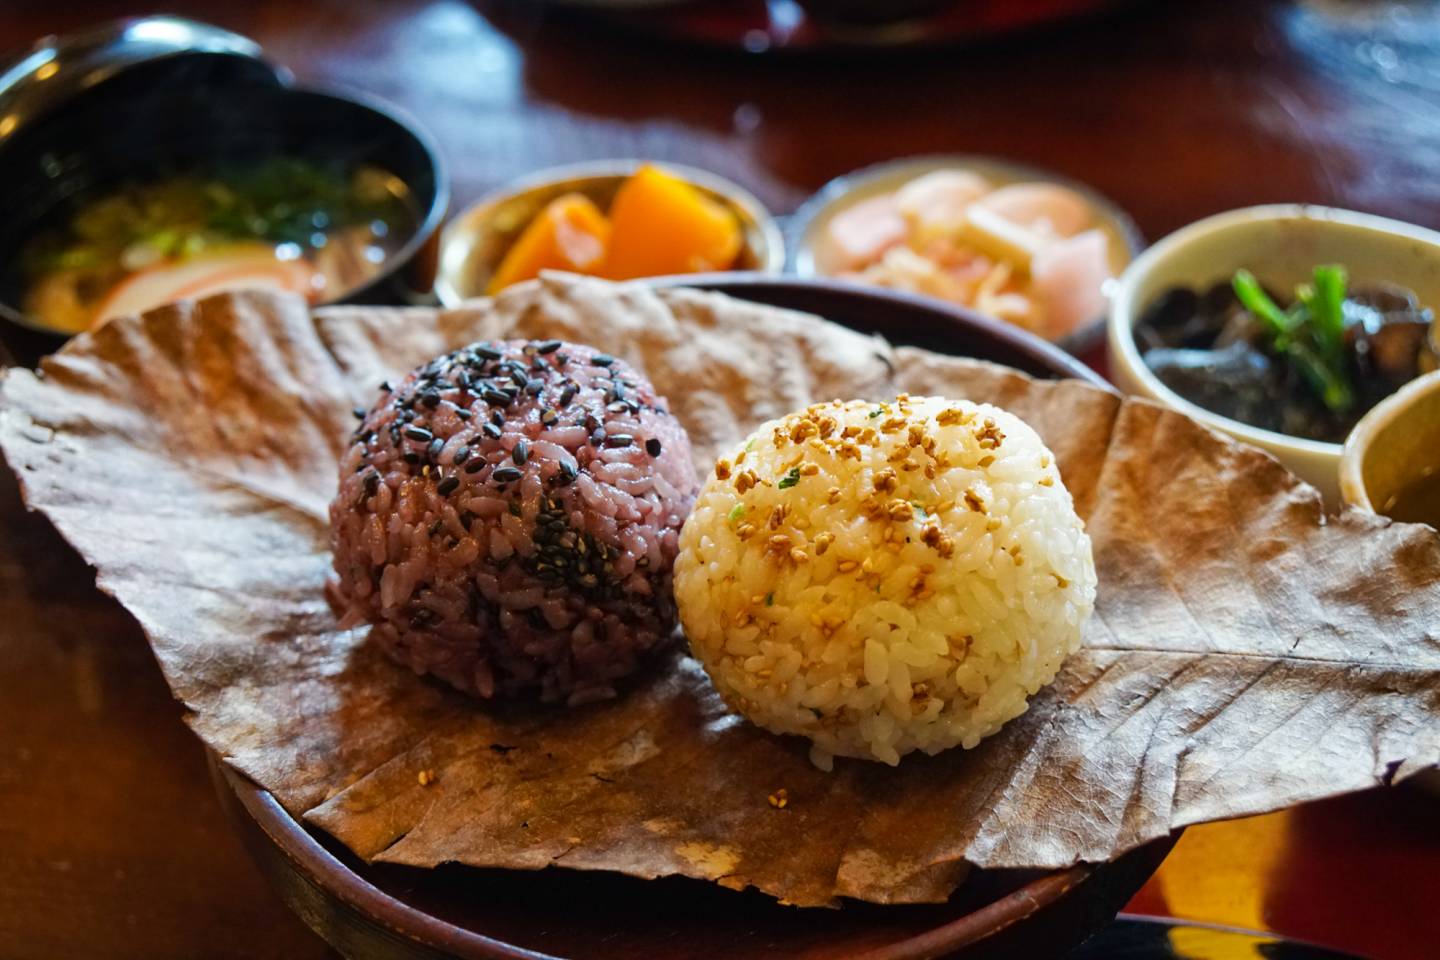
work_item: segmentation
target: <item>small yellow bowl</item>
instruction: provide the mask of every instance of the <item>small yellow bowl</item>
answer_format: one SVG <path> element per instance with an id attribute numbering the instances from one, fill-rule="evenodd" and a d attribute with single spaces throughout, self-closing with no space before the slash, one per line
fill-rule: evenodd
<path id="1" fill-rule="evenodd" d="M 442 306 L 455 306 L 468 299 L 484 296 L 490 277 L 521 232 L 549 202 L 567 193 L 580 193 L 607 211 L 620 187 L 646 160 L 609 160 L 553 168 L 525 178 L 483 198 L 463 210 L 442 230 L 435 293 Z M 709 198 L 725 205 L 736 217 L 742 229 L 743 244 L 734 269 L 775 273 L 782 271 L 785 260 L 783 238 L 771 215 L 755 197 L 734 183 L 700 169 L 666 162 L 657 164 L 691 184 Z"/>
<path id="2" fill-rule="evenodd" d="M 1410 485 L 1440 470 L 1440 370 L 1412 381 L 1369 411 L 1354 428 L 1344 444 L 1339 467 L 1339 492 L 1345 503 L 1368 512 L 1384 514 L 1393 503 L 1395 495 Z M 1413 782 L 1440 797 L 1440 767 L 1419 773 Z"/>
<path id="3" fill-rule="evenodd" d="M 1341 455 L 1339 471 L 1340 494 L 1345 503 L 1373 513 L 1386 513 L 1399 493 L 1411 485 L 1440 471 L 1440 370 L 1415 379 L 1377 405 L 1362 418 L 1347 438 Z"/>

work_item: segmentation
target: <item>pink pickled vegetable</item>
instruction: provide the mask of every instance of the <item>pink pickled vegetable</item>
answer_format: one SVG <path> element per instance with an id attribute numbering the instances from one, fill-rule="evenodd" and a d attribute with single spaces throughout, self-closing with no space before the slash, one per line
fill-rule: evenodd
<path id="1" fill-rule="evenodd" d="M 1063 337 L 1102 315 L 1107 307 L 1103 286 L 1112 275 L 1109 264 L 1107 238 L 1099 229 L 1092 229 L 1048 245 L 1035 255 L 1031 263 L 1033 290 L 1045 308 L 1045 336 L 1051 339 Z"/>
<path id="2" fill-rule="evenodd" d="M 899 212 L 894 195 L 887 194 L 861 201 L 837 213 L 830 221 L 827 228 L 830 262 L 826 269 L 842 271 L 860 268 L 877 259 L 888 249 L 904 241 L 907 229 L 905 221 Z"/>
<path id="3" fill-rule="evenodd" d="M 1087 201 L 1073 190 L 1050 183 L 1021 183 L 1002 187 L 976 201 L 979 205 L 1018 225 L 1040 232 L 1065 237 L 1076 235 L 1092 222 L 1091 208 Z"/>
<path id="4" fill-rule="evenodd" d="M 990 184 L 977 174 L 968 171 L 952 170 L 938 170 L 919 177 L 905 184 L 894 196 L 900 212 L 905 218 L 923 229 L 955 230 L 964 219 L 966 209 L 990 191 Z"/>

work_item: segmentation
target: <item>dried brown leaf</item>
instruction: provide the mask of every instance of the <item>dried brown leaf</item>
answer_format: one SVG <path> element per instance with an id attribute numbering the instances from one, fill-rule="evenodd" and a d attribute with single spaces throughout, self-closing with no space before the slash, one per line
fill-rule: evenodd
<path id="1" fill-rule="evenodd" d="M 1179 415 L 1073 382 L 1038 382 L 999 367 L 890 346 L 808 317 L 697 293 L 553 278 L 463 311 L 332 309 L 313 317 L 295 300 L 234 295 L 110 323 L 47 361 L 42 378 L 12 370 L 0 384 L 0 444 L 32 507 L 44 510 L 142 624 L 197 733 L 232 764 L 365 857 L 427 867 L 444 861 L 525 869 L 556 865 L 652 877 L 676 873 L 759 890 L 794 903 L 936 901 L 948 896 L 970 863 L 985 867 L 1058 867 L 1111 857 L 1186 824 L 1252 814 L 1401 778 L 1440 760 L 1440 537 L 1432 530 L 1351 513 L 1326 520 L 1317 495 L 1260 452 L 1232 443 Z M 1031 422 L 1051 446 L 1094 538 L 1101 591 L 1084 646 L 1025 715 L 974 750 L 907 758 L 898 769 L 849 760 L 827 775 L 810 766 L 803 743 L 766 735 L 728 713 L 695 663 L 675 652 L 618 700 L 570 712 L 480 705 L 393 666 L 354 633 L 337 632 L 320 590 L 329 565 L 324 516 L 351 407 L 370 400 L 377 383 L 460 343 L 511 332 L 594 342 L 644 368 L 692 434 L 700 469 L 758 422 L 819 399 L 939 393 L 1001 403 Z M 768 802 L 783 787 L 784 809 Z"/>

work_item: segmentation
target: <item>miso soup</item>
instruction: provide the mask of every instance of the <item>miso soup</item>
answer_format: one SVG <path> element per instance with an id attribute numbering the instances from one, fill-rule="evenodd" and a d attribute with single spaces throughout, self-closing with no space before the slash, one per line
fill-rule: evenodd
<path id="1" fill-rule="evenodd" d="M 52 225 L 29 239 L 22 249 L 23 309 L 40 324 L 68 333 L 82 331 L 112 316 L 138 312 L 180 299 L 191 299 L 226 290 L 257 288 L 288 290 L 317 303 L 337 300 L 371 280 L 413 233 L 419 218 L 405 182 L 373 165 L 327 164 L 291 157 L 276 157 L 246 165 L 218 166 L 206 172 L 170 175 L 145 182 L 126 182 L 86 193 L 56 213 Z"/>

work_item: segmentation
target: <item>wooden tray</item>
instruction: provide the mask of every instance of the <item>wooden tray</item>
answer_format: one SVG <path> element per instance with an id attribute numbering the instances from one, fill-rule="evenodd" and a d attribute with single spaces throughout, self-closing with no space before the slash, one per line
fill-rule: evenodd
<path id="1" fill-rule="evenodd" d="M 602 958 L 774 958 L 906 960 L 944 956 L 1041 958 L 1060 955 L 1108 922 L 1161 863 L 1176 838 L 1151 843 L 1109 864 L 1079 866 L 1059 872 L 977 871 L 945 905 L 885 907 L 851 902 L 838 910 L 789 908 L 755 892 L 738 893 L 682 877 L 646 882 L 616 875 L 555 869 L 531 873 L 445 866 L 432 870 L 364 864 L 333 840 L 296 822 L 269 793 L 211 757 L 216 792 L 247 846 L 282 898 L 311 927 L 346 956 L 411 960 L 446 958 L 598 960 Z M 661 279 L 660 284 L 700 286 L 755 301 L 808 310 L 888 339 L 1001 362 L 1043 377 L 1073 376 L 1100 383 L 1100 378 L 1062 351 L 1017 329 L 924 300 L 832 281 L 783 279 L 756 274 Z"/>

